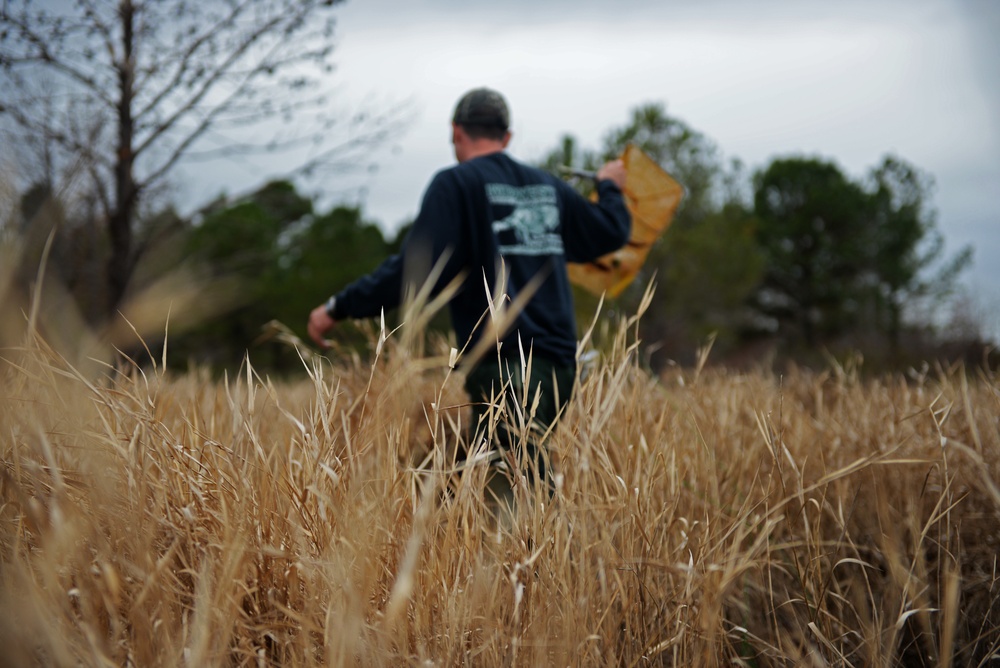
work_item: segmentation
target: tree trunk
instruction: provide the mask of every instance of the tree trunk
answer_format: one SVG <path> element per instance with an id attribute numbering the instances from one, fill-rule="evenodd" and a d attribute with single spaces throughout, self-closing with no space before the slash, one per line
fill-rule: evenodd
<path id="1" fill-rule="evenodd" d="M 902 306 L 899 299 L 894 291 L 888 300 L 889 319 L 888 328 L 888 336 L 890 352 L 894 359 L 898 358 L 900 351 L 900 344 L 902 325 Z"/>
<path id="2" fill-rule="evenodd" d="M 115 193 L 114 206 L 108 221 L 111 246 L 108 268 L 109 291 L 108 316 L 115 313 L 125 296 L 133 268 L 132 228 L 135 211 L 137 191 L 134 175 L 133 139 L 134 131 L 133 107 L 134 93 L 134 72 L 135 58 L 133 49 L 134 9 L 131 0 L 121 0 L 119 7 L 119 15 L 122 31 L 122 51 L 121 60 L 118 64 L 119 84 L 119 101 L 117 109 L 118 145 L 115 166 Z"/>

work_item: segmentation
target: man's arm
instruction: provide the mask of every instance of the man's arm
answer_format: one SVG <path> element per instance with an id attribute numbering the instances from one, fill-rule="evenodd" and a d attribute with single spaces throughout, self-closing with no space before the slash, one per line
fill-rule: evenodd
<path id="1" fill-rule="evenodd" d="M 384 311 L 397 307 L 401 302 L 405 281 L 420 284 L 437 261 L 459 239 L 457 204 L 453 177 L 447 172 L 441 172 L 433 179 L 424 196 L 419 213 L 400 253 L 387 259 L 373 272 L 354 281 L 337 294 L 331 308 L 324 304 L 313 309 L 310 315 L 308 328 L 310 337 L 321 347 L 329 347 L 323 335 L 340 319 L 375 317 Z M 451 255 L 439 279 L 437 287 L 445 285 L 461 268 L 461 260 Z"/>
<path id="2" fill-rule="evenodd" d="M 316 307 L 311 311 L 307 328 L 308 334 L 315 343 L 322 348 L 326 349 L 330 347 L 330 342 L 325 339 L 325 334 L 335 326 L 336 322 L 330 314 L 328 304 L 323 304 Z"/>
<path id="3" fill-rule="evenodd" d="M 403 279 L 403 252 L 385 259 L 373 272 L 354 281 L 325 303 L 316 307 L 311 311 L 308 323 L 309 337 L 321 347 L 330 347 L 323 335 L 339 321 L 348 318 L 359 318 L 376 317 L 386 310 L 394 308 L 400 304 Z"/>
<path id="4" fill-rule="evenodd" d="M 623 191 L 626 178 L 626 172 L 623 160 L 617 159 L 606 163 L 597 171 L 595 179 L 598 183 L 604 180 L 610 180 L 618 187 L 619 191 Z"/>
<path id="5" fill-rule="evenodd" d="M 596 173 L 598 200 L 597 204 L 589 202 L 569 187 L 565 187 L 569 194 L 563 199 L 566 208 L 565 225 L 563 233 L 566 260 L 573 262 L 588 262 L 621 248 L 628 240 L 631 229 L 631 217 L 625 204 L 622 188 L 625 181 L 625 169 L 622 160 L 615 160 L 604 164 Z"/>

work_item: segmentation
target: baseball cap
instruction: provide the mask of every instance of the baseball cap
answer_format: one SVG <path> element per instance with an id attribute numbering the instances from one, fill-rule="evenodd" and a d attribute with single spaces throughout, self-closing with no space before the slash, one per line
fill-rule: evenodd
<path id="1" fill-rule="evenodd" d="M 455 124 L 465 126 L 472 126 L 495 127 L 506 131 L 509 126 L 509 113 L 507 105 L 501 94 L 491 89 L 485 88 L 476 88 L 466 93 L 458 102 L 452 119 Z"/>

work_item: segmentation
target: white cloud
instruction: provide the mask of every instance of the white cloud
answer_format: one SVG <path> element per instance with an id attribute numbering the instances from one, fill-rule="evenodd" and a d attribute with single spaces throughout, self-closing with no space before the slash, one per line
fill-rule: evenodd
<path id="1" fill-rule="evenodd" d="M 392 200 L 420 190 L 434 169 L 450 162 L 446 123 L 455 100 L 469 87 L 486 83 L 503 91 L 512 105 L 515 153 L 529 159 L 552 147 L 561 133 L 572 133 L 585 142 L 596 143 L 604 131 L 623 122 L 629 108 L 649 100 L 666 101 L 669 111 L 716 140 L 722 150 L 755 165 L 777 153 L 810 152 L 835 157 L 854 172 L 871 165 L 886 151 L 895 151 L 931 170 L 934 162 L 953 165 L 981 153 L 989 130 L 987 102 L 971 76 L 957 16 L 934 24 L 811 20 L 792 23 L 755 21 L 737 25 L 704 20 L 649 24 L 617 22 L 610 27 L 582 21 L 537 26 L 483 25 L 475 31 L 453 23 L 432 21 L 354 31 L 344 25 L 341 74 L 355 90 L 365 85 L 420 99 L 424 115 L 404 142 L 403 162 L 415 158 L 406 176 L 418 185 L 392 184 Z M 384 206 L 375 183 L 369 205 L 374 213 Z M 411 196 L 410 210 L 416 210 L 417 199 Z M 388 178 L 390 165 L 378 177 Z"/>

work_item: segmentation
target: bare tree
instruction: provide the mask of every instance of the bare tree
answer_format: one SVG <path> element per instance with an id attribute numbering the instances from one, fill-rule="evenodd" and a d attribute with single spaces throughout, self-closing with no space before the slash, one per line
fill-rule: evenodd
<path id="1" fill-rule="evenodd" d="M 351 152 L 377 143 L 399 128 L 403 115 L 394 111 L 345 117 L 333 112 L 322 88 L 323 76 L 332 71 L 334 9 L 339 0 L 27 0 L 0 0 L 0 116 L 14 132 L 7 137 L 41 147 L 43 179 L 51 186 L 61 171 L 85 175 L 88 189 L 99 202 L 109 241 L 107 313 L 112 313 L 122 301 L 144 246 L 136 237 L 140 204 L 154 192 L 182 160 L 265 151 L 300 150 L 302 172 L 357 159 Z M 333 140 L 331 127 L 349 125 Z M 284 120 L 286 130 L 273 130 Z"/>

